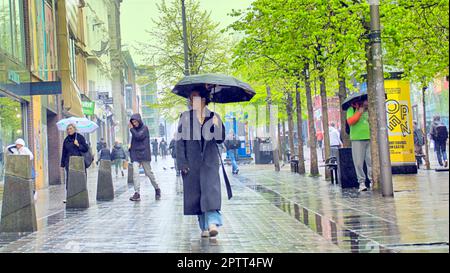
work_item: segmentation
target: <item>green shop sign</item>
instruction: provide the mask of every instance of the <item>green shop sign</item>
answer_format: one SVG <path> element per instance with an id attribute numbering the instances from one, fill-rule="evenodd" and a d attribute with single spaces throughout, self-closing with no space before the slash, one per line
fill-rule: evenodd
<path id="1" fill-rule="evenodd" d="M 91 102 L 83 101 L 82 104 L 83 110 L 83 114 L 87 115 L 88 116 L 94 115 L 95 106 L 95 102 Z"/>

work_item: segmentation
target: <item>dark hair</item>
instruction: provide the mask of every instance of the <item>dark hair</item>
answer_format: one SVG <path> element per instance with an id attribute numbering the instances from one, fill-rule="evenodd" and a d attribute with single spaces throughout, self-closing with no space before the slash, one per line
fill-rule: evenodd
<path id="1" fill-rule="evenodd" d="M 203 85 L 196 85 L 192 87 L 191 92 L 196 91 L 200 93 L 200 97 L 205 99 L 205 104 L 208 105 L 211 101 L 211 94 L 209 90 Z"/>

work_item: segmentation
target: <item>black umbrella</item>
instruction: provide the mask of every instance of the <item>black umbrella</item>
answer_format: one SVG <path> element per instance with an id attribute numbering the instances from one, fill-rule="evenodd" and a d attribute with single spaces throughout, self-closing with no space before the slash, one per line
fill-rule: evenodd
<path id="1" fill-rule="evenodd" d="M 218 103 L 229 103 L 245 101 L 250 101 L 256 93 L 250 86 L 250 85 L 233 77 L 220 74 L 203 74 L 199 75 L 186 76 L 173 88 L 172 92 L 182 97 L 189 98 L 191 92 L 198 88 L 206 88 L 211 94 L 211 101 Z"/>
<path id="2" fill-rule="evenodd" d="M 363 101 L 368 99 L 368 96 L 366 91 L 362 91 L 362 92 L 352 94 L 346 98 L 342 104 L 342 110 L 345 111 L 349 108 L 350 108 L 352 103 L 356 101 Z"/>

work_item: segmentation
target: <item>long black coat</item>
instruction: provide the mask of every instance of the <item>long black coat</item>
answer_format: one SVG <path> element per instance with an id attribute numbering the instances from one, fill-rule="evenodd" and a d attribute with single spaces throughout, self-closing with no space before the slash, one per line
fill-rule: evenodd
<path id="1" fill-rule="evenodd" d="M 179 169 L 189 168 L 188 174 L 183 176 L 184 202 L 184 215 L 199 215 L 208 211 L 221 210 L 221 189 L 219 171 L 220 161 L 217 144 L 223 143 L 225 136 L 225 128 L 222 123 L 219 116 L 215 114 L 219 120 L 220 128 L 213 125 L 212 119 L 214 113 L 206 109 L 206 118 L 204 122 L 205 131 L 209 131 L 214 137 L 208 139 L 201 135 L 201 124 L 195 116 L 193 110 L 184 112 L 180 118 L 176 147 L 176 158 Z"/>
<path id="2" fill-rule="evenodd" d="M 61 167 L 68 167 L 69 165 L 69 161 L 71 156 L 82 156 L 82 153 L 88 152 L 89 151 L 89 147 L 83 135 L 76 133 L 72 135 L 68 135 L 65 139 L 63 143 L 63 147 L 61 161 Z M 75 139 L 75 138 L 78 140 L 79 146 L 78 148 L 74 143 Z"/>
<path id="3" fill-rule="evenodd" d="M 151 161 L 150 138 L 148 127 L 144 125 L 140 114 L 133 114 L 130 119 L 130 121 L 135 120 L 139 122 L 139 126 L 136 128 L 131 128 L 130 131 L 132 135 L 131 146 L 129 150 L 131 162 L 136 162 Z"/>

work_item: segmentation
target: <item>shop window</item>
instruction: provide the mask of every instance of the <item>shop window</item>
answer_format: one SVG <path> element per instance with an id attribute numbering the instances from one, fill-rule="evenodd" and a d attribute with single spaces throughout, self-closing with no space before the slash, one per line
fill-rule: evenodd
<path id="1" fill-rule="evenodd" d="M 23 107 L 21 103 L 8 97 L 5 97 L 0 94 L 0 183 L 2 183 L 4 178 L 4 170 L 5 154 L 7 153 L 6 149 L 9 145 L 14 144 L 17 138 L 22 138 L 26 140 L 24 136 L 25 136 L 23 129 L 24 119 L 25 121 Z"/>

